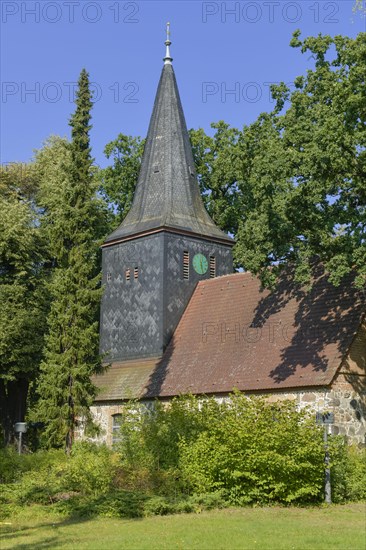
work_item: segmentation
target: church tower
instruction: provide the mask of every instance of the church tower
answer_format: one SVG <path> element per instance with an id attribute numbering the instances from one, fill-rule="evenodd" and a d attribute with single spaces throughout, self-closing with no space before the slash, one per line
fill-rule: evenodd
<path id="1" fill-rule="evenodd" d="M 122 223 L 106 240 L 103 246 L 102 281 L 105 288 L 101 308 L 101 352 L 109 362 L 161 357 L 185 309 L 198 280 L 233 273 L 231 248 L 235 242 L 216 226 L 205 209 L 200 193 L 194 165 L 193 156 L 170 54 L 169 23 L 165 57 L 149 127 L 138 181 L 131 209 Z"/>

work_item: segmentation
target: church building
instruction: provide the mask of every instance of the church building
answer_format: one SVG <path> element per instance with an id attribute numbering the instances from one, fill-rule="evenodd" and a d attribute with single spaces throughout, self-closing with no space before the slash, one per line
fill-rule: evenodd
<path id="1" fill-rule="evenodd" d="M 265 394 L 270 399 L 295 399 L 299 407 L 310 406 L 315 412 L 334 412 L 333 433 L 339 433 L 358 443 L 364 443 L 366 432 L 366 295 L 355 288 L 349 279 L 335 289 L 320 265 L 315 274 L 311 290 L 307 291 L 294 284 L 290 269 L 285 271 L 274 293 L 263 289 L 258 279 L 249 272 L 234 273 L 232 257 L 233 239 L 217 227 L 206 211 L 199 190 L 191 146 L 173 67 L 168 34 L 164 62 L 149 127 L 138 181 L 131 209 L 122 223 L 104 242 L 102 267 L 104 291 L 101 307 L 100 347 L 106 363 L 111 364 L 105 373 L 93 378 L 99 390 L 92 412 L 101 429 L 101 439 L 111 444 L 118 427 L 119 414 L 126 400 L 137 398 L 148 403 L 157 398 L 166 400 L 181 394 L 212 395 L 224 398 L 235 388 L 247 394 Z"/>

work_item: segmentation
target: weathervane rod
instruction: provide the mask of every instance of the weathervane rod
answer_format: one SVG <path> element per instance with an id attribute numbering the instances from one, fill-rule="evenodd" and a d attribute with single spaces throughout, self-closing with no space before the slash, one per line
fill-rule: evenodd
<path id="1" fill-rule="evenodd" d="M 166 47 L 166 54 L 164 58 L 163 57 L 164 63 L 165 64 L 172 64 L 170 63 L 174 60 L 173 59 L 170 54 L 170 47 L 171 43 L 170 38 L 170 22 L 167 22 L 166 27 L 166 39 L 165 43 Z"/>

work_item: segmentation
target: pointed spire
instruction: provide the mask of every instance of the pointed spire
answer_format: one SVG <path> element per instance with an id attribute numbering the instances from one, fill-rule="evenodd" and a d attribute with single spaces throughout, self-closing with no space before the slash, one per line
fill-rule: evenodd
<path id="1" fill-rule="evenodd" d="M 164 64 L 172 64 L 170 63 L 174 60 L 173 59 L 170 54 L 170 47 L 171 43 L 170 38 L 170 24 L 171 23 L 167 22 L 166 29 L 167 38 L 165 42 L 166 48 L 166 56 L 162 59 L 164 60 Z"/>
<path id="2" fill-rule="evenodd" d="M 234 244 L 233 240 L 216 226 L 205 209 L 200 193 L 194 163 L 192 149 L 180 99 L 169 50 L 170 41 L 168 33 L 167 52 L 159 83 L 149 127 L 139 176 L 131 208 L 121 225 L 106 239 L 105 244 L 128 239 L 144 234 L 161 230 L 194 234 L 212 240 Z"/>

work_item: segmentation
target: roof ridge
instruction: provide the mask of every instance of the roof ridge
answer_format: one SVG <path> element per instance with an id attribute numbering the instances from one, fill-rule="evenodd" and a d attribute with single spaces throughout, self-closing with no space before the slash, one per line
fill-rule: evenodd
<path id="1" fill-rule="evenodd" d="M 241 276 L 247 276 L 251 275 L 252 277 L 256 277 L 255 276 L 252 272 L 248 271 L 243 271 L 245 272 L 236 272 L 228 274 L 220 275 L 213 278 L 200 280 L 197 285 L 197 287 L 202 286 L 206 284 L 212 284 L 217 281 L 226 278 L 236 277 L 240 275 Z"/>

